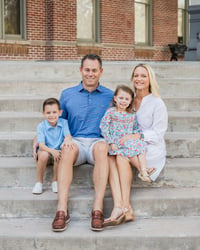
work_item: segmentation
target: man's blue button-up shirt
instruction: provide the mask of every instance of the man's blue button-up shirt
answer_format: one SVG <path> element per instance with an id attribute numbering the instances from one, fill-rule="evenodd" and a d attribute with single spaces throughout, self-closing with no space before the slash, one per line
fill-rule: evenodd
<path id="1" fill-rule="evenodd" d="M 93 91 L 89 92 L 82 87 L 82 81 L 79 85 L 63 90 L 60 98 L 61 108 L 63 111 L 62 118 L 68 119 L 69 128 L 72 136 L 75 137 L 93 138 L 97 138 L 101 137 L 101 132 L 99 127 L 101 119 L 107 109 L 111 105 L 113 95 L 113 91 L 107 88 L 100 85 Z"/>

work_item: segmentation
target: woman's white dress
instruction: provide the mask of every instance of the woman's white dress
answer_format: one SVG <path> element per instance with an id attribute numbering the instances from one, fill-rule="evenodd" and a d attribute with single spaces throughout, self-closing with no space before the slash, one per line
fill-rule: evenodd
<path id="1" fill-rule="evenodd" d="M 148 167 L 155 167 L 156 171 L 150 176 L 154 182 L 164 167 L 166 160 L 166 148 L 165 141 L 164 137 L 167 130 L 168 122 L 168 117 L 167 110 L 166 106 L 161 98 L 156 97 L 152 94 L 145 96 L 142 100 L 141 104 L 137 112 L 136 111 L 139 127 L 143 132 L 144 136 L 144 140 L 147 145 L 147 151 L 146 155 L 147 163 Z"/>

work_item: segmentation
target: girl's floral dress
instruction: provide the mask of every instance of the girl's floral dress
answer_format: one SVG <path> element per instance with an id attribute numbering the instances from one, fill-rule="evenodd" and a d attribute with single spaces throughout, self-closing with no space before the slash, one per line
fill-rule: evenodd
<path id="1" fill-rule="evenodd" d="M 135 114 L 134 113 L 130 113 L 118 111 L 116 111 L 115 107 L 112 107 L 107 110 L 101 121 L 100 126 L 101 131 L 102 135 L 107 143 L 110 144 L 115 144 L 118 146 L 118 150 L 114 151 L 110 148 L 109 153 L 111 155 L 121 155 L 127 158 L 133 157 L 135 156 L 146 152 L 146 146 L 145 142 L 141 139 L 131 139 L 127 140 L 124 144 L 119 145 L 119 140 L 124 136 L 130 134 L 139 133 L 141 134 L 141 138 L 143 138 L 143 136 L 142 132 L 138 127 L 137 119 Z"/>

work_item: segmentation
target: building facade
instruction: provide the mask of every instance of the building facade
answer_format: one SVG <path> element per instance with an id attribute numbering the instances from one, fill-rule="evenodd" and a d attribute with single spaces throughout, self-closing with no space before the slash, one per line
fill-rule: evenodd
<path id="1" fill-rule="evenodd" d="M 169 60 L 171 54 L 169 50 L 168 44 L 175 43 L 182 38 L 181 42 L 186 42 L 185 25 L 181 26 L 185 21 L 184 11 L 186 7 L 185 4 L 191 0 L 83 0 L 0 0 L 0 60 L 79 60 L 84 54 L 92 52 L 99 54 L 103 60 Z M 179 8 L 179 4 L 184 1 L 184 7 Z M 177 28 L 180 23 L 181 30 Z"/>

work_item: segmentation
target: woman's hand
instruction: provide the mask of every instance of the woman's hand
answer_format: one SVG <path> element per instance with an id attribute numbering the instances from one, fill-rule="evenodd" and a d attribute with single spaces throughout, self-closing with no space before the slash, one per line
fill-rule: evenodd
<path id="1" fill-rule="evenodd" d="M 116 144 L 112 144 L 110 145 L 112 150 L 113 151 L 114 151 L 118 150 L 118 148 Z"/>

